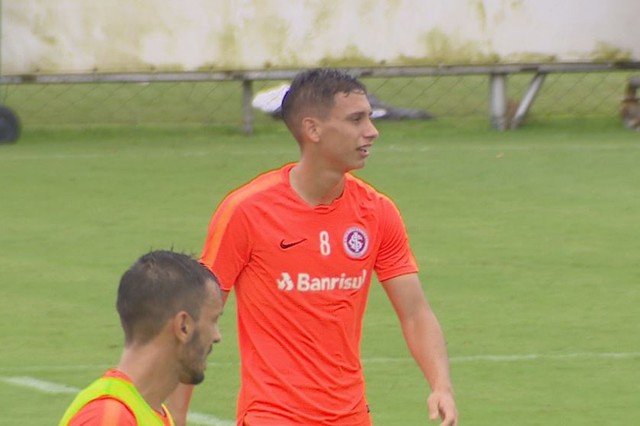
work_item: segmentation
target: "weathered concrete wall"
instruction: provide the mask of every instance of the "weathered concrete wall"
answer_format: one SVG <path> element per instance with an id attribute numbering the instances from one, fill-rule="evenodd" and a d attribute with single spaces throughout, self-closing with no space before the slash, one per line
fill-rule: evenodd
<path id="1" fill-rule="evenodd" d="M 517 62 L 558 62 L 624 60 L 640 60 L 640 0 L 173 0 L 2 0 L 2 74 L 90 72 L 179 71 L 308 67 L 322 65 L 348 66 L 512 63 Z"/>

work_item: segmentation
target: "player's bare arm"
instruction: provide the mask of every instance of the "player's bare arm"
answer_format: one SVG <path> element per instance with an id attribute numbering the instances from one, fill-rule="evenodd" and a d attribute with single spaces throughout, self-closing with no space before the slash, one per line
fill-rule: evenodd
<path id="1" fill-rule="evenodd" d="M 194 385 L 179 384 L 177 388 L 173 392 L 167 399 L 166 404 L 173 416 L 174 420 L 175 426 L 186 426 L 188 409 L 193 391 Z"/>
<path id="2" fill-rule="evenodd" d="M 417 274 L 409 274 L 393 278 L 384 282 L 383 286 L 388 296 L 400 321 L 404 336 L 410 351 L 430 385 L 432 392 L 428 400 L 429 415 L 432 420 L 441 417 L 443 426 L 457 426 L 457 412 L 453 396 L 453 390 L 450 375 L 447 350 L 441 327 L 425 296 Z"/>

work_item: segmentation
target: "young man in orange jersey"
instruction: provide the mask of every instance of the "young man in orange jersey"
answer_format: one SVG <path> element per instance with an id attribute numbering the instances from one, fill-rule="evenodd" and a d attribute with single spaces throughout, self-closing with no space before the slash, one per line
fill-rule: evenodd
<path id="1" fill-rule="evenodd" d="M 364 166 L 379 133 L 370 119 L 371 109 L 364 85 L 344 72 L 322 69 L 303 72 L 296 77 L 282 103 L 282 117 L 299 145 L 301 156 L 298 162 L 264 174 L 228 195 L 214 212 L 200 261 L 217 274 L 224 294 L 235 288 L 241 361 L 241 385 L 237 409 L 237 426 L 371 426 L 360 354 L 362 320 L 374 271 L 394 307 L 410 350 L 433 390 L 427 399 L 429 418 L 442 418 L 442 425 L 455 426 L 458 420 L 450 376 L 447 353 L 441 328 L 424 295 L 401 216 L 392 201 L 349 173 Z"/>
<path id="2" fill-rule="evenodd" d="M 203 381 L 207 357 L 213 345 L 222 339 L 216 323 L 222 312 L 223 302 L 219 286 L 214 276 L 196 260 L 186 255 L 168 251 L 153 251 L 139 258 L 121 278 L 116 304 L 125 336 L 125 345 L 119 364 L 78 394 L 65 413 L 60 422 L 60 426 L 97 426 L 104 425 L 131 426 L 174 425 L 173 419 L 164 402 L 180 383 L 194 385 Z"/>

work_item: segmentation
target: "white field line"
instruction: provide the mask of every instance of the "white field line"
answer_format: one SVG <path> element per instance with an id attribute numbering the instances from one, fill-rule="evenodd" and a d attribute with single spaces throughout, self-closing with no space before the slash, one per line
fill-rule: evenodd
<path id="1" fill-rule="evenodd" d="M 187 422 L 198 425 L 211 426 L 235 426 L 236 423 L 234 421 L 221 419 L 205 414 L 192 412 L 188 412 L 187 418 Z"/>
<path id="2" fill-rule="evenodd" d="M 541 361 L 548 360 L 555 361 L 605 359 L 633 359 L 640 358 L 640 352 L 575 352 L 573 353 L 552 353 L 497 355 L 488 354 L 484 355 L 452 356 L 449 358 L 451 363 L 498 362 L 510 362 Z M 85 365 L 48 365 L 32 366 L 0 367 L 0 374 L 12 375 L 19 374 L 31 374 L 44 372 L 65 371 L 92 370 L 99 372 L 113 367 L 113 365 L 101 364 L 87 364 Z M 388 363 L 397 363 L 414 362 L 411 357 L 376 357 L 363 359 L 363 364 Z M 214 368 L 239 366 L 238 362 L 228 361 L 230 362 L 209 362 L 208 366 Z M 1 380 L 7 379 L 0 376 Z"/>
<path id="3" fill-rule="evenodd" d="M 634 150 L 640 149 L 640 143 L 621 143 L 597 145 L 593 144 L 559 144 L 537 145 L 480 145 L 468 144 L 451 144 L 451 146 L 422 146 L 418 147 L 393 144 L 385 145 L 382 141 L 375 145 L 371 153 L 379 152 L 383 153 L 388 152 L 410 153 L 425 152 L 450 151 L 460 150 L 474 152 L 494 151 L 498 152 L 517 151 L 601 151 Z M 165 151 L 159 150 L 143 152 L 96 153 L 73 153 L 68 154 L 60 153 L 44 155 L 38 154 L 32 154 L 0 155 L 0 161 L 60 160 L 119 158 L 151 158 L 182 157 L 204 157 L 217 155 L 218 150 L 209 151 L 205 150 L 191 151 L 169 150 Z M 258 155 L 263 156 L 265 152 L 261 149 L 251 150 L 229 147 L 225 149 L 225 155 L 252 156 Z M 293 145 L 290 149 L 270 149 L 269 153 L 278 155 L 295 154 Z"/>
<path id="4" fill-rule="evenodd" d="M 451 364 L 462 363 L 485 362 L 515 362 L 545 360 L 560 361 L 583 359 L 587 360 L 594 359 L 631 359 L 640 358 L 640 352 L 610 352 L 604 353 L 582 352 L 575 353 L 555 354 L 532 354 L 510 355 L 481 355 L 459 356 L 451 356 L 449 359 Z M 402 358 L 388 358 L 383 357 L 379 358 L 372 358 L 364 359 L 362 363 L 388 363 L 413 362 L 413 359 L 408 357 Z"/>
<path id="5" fill-rule="evenodd" d="M 18 377 L 0 377 L 0 381 L 13 385 L 50 394 L 76 394 L 81 389 L 61 384 L 41 380 L 36 378 L 24 376 Z M 194 412 L 188 412 L 187 418 L 189 423 L 197 425 L 210 426 L 235 426 L 235 421 L 220 419 L 206 414 Z"/>
<path id="6" fill-rule="evenodd" d="M 454 356 L 450 357 L 450 363 L 495 362 L 513 362 L 547 360 L 562 361 L 581 359 L 633 359 L 640 358 L 640 352 L 607 352 L 603 353 L 591 352 L 574 352 L 576 353 L 503 355 L 486 355 Z M 63 384 L 45 381 L 30 376 L 0 376 L 0 382 L 51 394 L 76 394 L 80 389 Z M 102 365 L 83 365 L 79 366 L 39 366 L 16 368 L 2 368 L 0 371 L 41 371 L 59 371 L 85 369 L 92 369 L 101 370 L 109 367 Z M 206 426 L 234 426 L 234 422 L 230 420 L 220 419 L 211 415 L 194 412 L 188 412 L 188 421 L 192 424 Z M 414 362 L 410 357 L 381 357 L 363 359 L 363 363 L 395 363 Z M 210 363 L 211 366 L 234 365 L 233 361 L 224 363 Z"/>
<path id="7" fill-rule="evenodd" d="M 586 359 L 631 359 L 640 358 L 640 352 L 621 352 L 619 353 L 613 352 L 607 353 L 578 353 L 556 354 L 543 354 L 517 355 L 497 355 L 464 356 L 451 358 L 451 362 L 467 362 L 482 361 L 507 362 L 533 360 L 563 360 Z"/>
<path id="8" fill-rule="evenodd" d="M 0 377 L 0 381 L 21 387 L 28 388 L 46 393 L 55 394 L 76 394 L 80 389 L 62 384 L 44 381 L 32 377 L 21 376 L 17 377 Z"/>

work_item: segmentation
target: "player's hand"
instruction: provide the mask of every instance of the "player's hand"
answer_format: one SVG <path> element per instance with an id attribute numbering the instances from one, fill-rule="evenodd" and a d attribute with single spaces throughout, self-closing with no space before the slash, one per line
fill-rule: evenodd
<path id="1" fill-rule="evenodd" d="M 453 395 L 451 392 L 441 391 L 433 391 L 430 395 L 427 401 L 429 412 L 429 417 L 432 422 L 439 417 L 442 421 L 440 426 L 458 426 L 458 415 Z"/>

